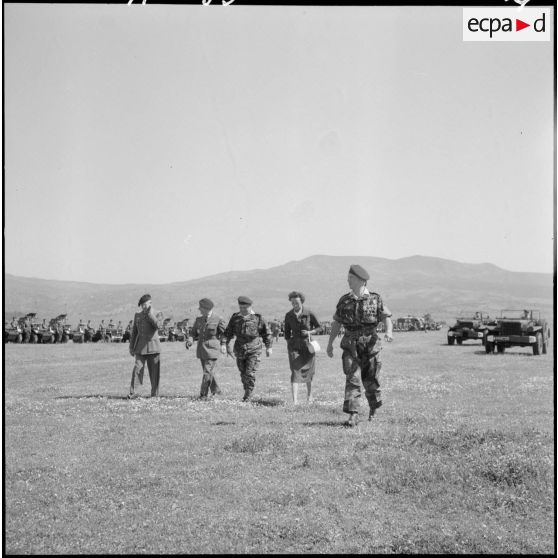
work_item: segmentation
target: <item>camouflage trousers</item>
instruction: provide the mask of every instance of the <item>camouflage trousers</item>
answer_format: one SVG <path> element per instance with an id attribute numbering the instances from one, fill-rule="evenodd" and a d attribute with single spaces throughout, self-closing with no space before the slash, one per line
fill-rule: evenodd
<path id="1" fill-rule="evenodd" d="M 200 391 L 200 396 L 204 397 L 208 395 L 209 389 L 212 394 L 219 394 L 221 391 L 218 385 L 215 375 L 215 366 L 218 359 L 200 359 L 203 371 L 202 381 Z"/>
<path id="2" fill-rule="evenodd" d="M 362 387 L 364 387 L 364 392 L 371 410 L 374 410 L 382 405 L 380 383 L 381 359 L 380 355 L 381 344 L 375 335 L 351 339 L 346 335 L 341 342 L 343 371 L 346 377 L 343 412 L 347 413 L 358 412 L 361 403 Z M 358 373 L 360 370 L 360 379 Z"/>
<path id="3" fill-rule="evenodd" d="M 255 386 L 256 375 L 255 374 L 259 366 L 261 358 L 261 350 L 240 350 L 236 349 L 236 361 L 240 374 L 245 394 L 251 394 Z"/>

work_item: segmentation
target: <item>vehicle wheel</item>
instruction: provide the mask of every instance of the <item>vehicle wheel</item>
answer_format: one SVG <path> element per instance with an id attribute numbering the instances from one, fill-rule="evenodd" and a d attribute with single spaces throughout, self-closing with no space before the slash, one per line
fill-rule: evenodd
<path id="1" fill-rule="evenodd" d="M 62 337 L 61 342 L 63 343 L 67 343 L 69 339 L 68 335 L 66 334 L 65 333 Z"/>
<path id="2" fill-rule="evenodd" d="M 538 331 L 536 335 L 536 340 L 534 344 L 533 345 L 533 354 L 536 355 L 540 355 L 542 351 L 543 347 L 543 343 L 542 334 Z"/>
<path id="3" fill-rule="evenodd" d="M 463 341 L 463 339 L 459 338 L 456 339 L 458 345 L 462 345 Z"/>
<path id="4" fill-rule="evenodd" d="M 487 341 L 485 344 L 485 352 L 489 354 L 494 352 L 494 343 L 492 342 Z"/>
<path id="5" fill-rule="evenodd" d="M 497 352 L 500 353 L 504 353 L 506 348 L 504 344 L 500 343 L 499 342 L 496 346 Z"/>
<path id="6" fill-rule="evenodd" d="M 455 340 L 456 339 L 452 337 L 448 337 L 447 340 L 448 341 L 448 345 L 454 345 Z"/>
<path id="7" fill-rule="evenodd" d="M 38 336 L 36 334 L 32 334 L 30 338 L 30 342 L 31 344 L 35 344 L 38 343 Z"/>

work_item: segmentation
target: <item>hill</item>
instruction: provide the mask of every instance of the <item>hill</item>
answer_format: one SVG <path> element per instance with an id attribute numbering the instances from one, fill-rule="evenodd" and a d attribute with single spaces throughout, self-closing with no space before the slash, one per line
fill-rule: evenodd
<path id="1" fill-rule="evenodd" d="M 537 308 L 550 319 L 553 311 L 552 297 L 553 279 L 552 274 L 511 272 L 490 264 L 470 264 L 439 258 L 415 256 L 395 260 L 365 256 L 336 256 L 317 255 L 267 269 L 227 272 L 198 279 L 161 285 L 137 284 L 113 285 L 25 278 L 8 274 L 4 275 L 5 319 L 35 311 L 38 317 L 47 319 L 66 312 L 70 323 L 75 324 L 80 318 L 89 319 L 96 325 L 101 319 L 127 322 L 137 309 L 137 299 L 147 291 L 154 297 L 154 307 L 175 320 L 196 316 L 198 299 L 206 296 L 215 301 L 217 311 L 227 317 L 237 309 L 236 298 L 242 293 L 254 299 L 254 308 L 268 318 L 281 317 L 291 308 L 286 294 L 295 289 L 306 293 L 308 306 L 315 311 L 319 319 L 331 319 L 338 298 L 348 290 L 346 278 L 351 263 L 358 263 L 370 272 L 369 287 L 382 295 L 395 317 L 409 314 L 420 315 L 428 312 L 436 319 L 453 319 L 457 314 L 471 310 L 483 309 L 496 316 L 502 308 Z"/>

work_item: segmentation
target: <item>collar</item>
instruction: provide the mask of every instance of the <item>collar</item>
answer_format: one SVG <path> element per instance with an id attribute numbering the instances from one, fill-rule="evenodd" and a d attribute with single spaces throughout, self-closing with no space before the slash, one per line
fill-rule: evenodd
<path id="1" fill-rule="evenodd" d="M 366 295 L 370 296 L 370 291 L 368 290 L 366 286 L 365 286 L 362 294 L 360 297 L 353 292 L 352 290 L 348 293 L 352 298 L 357 299 L 364 297 Z"/>

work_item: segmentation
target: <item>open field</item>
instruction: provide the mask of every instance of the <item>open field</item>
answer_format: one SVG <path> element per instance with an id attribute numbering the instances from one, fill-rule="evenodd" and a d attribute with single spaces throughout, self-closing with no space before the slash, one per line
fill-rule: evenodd
<path id="1" fill-rule="evenodd" d="M 125 400 L 133 362 L 125 344 L 5 345 L 5 553 L 253 553 L 257 552 L 388 553 L 554 553 L 554 453 L 553 352 L 535 358 L 530 349 L 508 349 L 505 354 L 487 355 L 479 342 L 447 347 L 445 331 L 401 333 L 383 350 L 383 405 L 373 422 L 362 422 L 355 430 L 341 427 L 346 416 L 341 412 L 344 383 L 337 340 L 333 360 L 319 352 L 313 404 L 304 403 L 292 408 L 285 340 L 276 344 L 271 358 L 262 357 L 253 403 L 241 403 L 242 387 L 233 359 L 221 359 L 217 367 L 223 394 L 217 401 L 197 402 L 202 370 L 193 352 L 176 342 L 163 345 L 160 399 L 150 399 L 147 371 L 139 400 Z M 318 338 L 325 350 L 326 337 Z"/>

